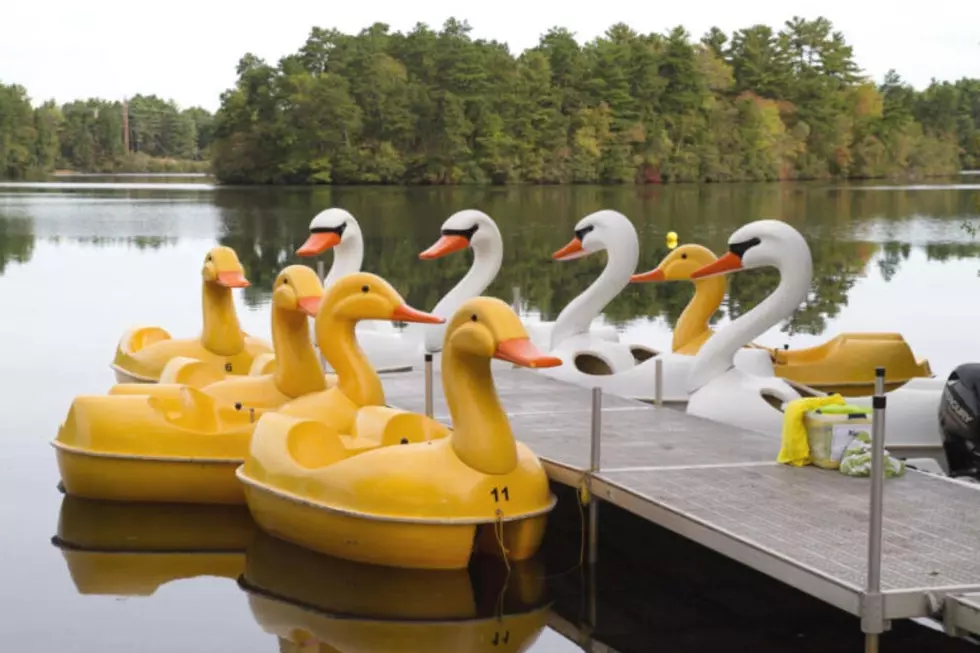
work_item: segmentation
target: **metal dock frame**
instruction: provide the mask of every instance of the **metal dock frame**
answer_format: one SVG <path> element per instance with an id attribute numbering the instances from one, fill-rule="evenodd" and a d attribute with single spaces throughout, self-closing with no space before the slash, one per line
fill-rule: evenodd
<path id="1" fill-rule="evenodd" d="M 552 481 L 577 489 L 586 486 L 591 500 L 602 499 L 859 618 L 869 651 L 877 651 L 878 637 L 895 619 L 938 618 L 956 612 L 960 630 L 967 629 L 971 598 L 962 596 L 980 591 L 980 485 L 911 469 L 901 478 L 883 482 L 886 397 L 883 392 L 883 371 L 877 371 L 872 424 L 872 473 L 870 481 L 811 466 L 795 467 L 775 462 L 779 438 L 685 414 L 680 410 L 653 405 L 551 379 L 531 370 L 503 368 L 493 371 L 498 395 L 517 438 L 536 451 Z M 434 381 L 427 383 L 427 397 L 420 396 L 421 375 L 407 373 L 384 377 L 389 404 L 417 412 L 430 411 L 434 418 L 451 425 L 445 401 L 433 391 Z M 597 538 L 590 534 L 588 559 L 597 560 Z M 889 497 L 889 513 L 882 511 L 885 494 Z M 597 520 L 598 508 L 591 508 L 589 521 Z"/>

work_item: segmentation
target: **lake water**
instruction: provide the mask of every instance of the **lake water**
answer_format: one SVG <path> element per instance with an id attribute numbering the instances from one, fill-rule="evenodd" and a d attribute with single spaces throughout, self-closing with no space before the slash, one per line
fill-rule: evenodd
<path id="1" fill-rule="evenodd" d="M 776 326 L 758 340 L 766 345 L 806 346 L 845 331 L 900 331 L 941 377 L 960 362 L 980 360 L 977 337 L 980 243 L 962 224 L 980 221 L 980 185 L 965 177 L 906 186 L 890 184 L 776 184 L 611 188 L 445 189 L 223 189 L 198 179 L 130 178 L 119 184 L 93 178 L 44 184 L 0 184 L 0 360 L 5 373 L 0 478 L 3 557 L 0 561 L 0 649 L 14 651 L 277 651 L 279 646 L 256 599 L 237 585 L 251 522 L 234 511 L 187 513 L 112 511 L 68 501 L 57 491 L 58 473 L 50 443 L 75 394 L 103 393 L 114 380 L 108 364 L 122 330 L 133 324 L 160 324 L 175 334 L 194 334 L 200 326 L 200 266 L 203 253 L 217 241 L 236 248 L 253 286 L 236 295 L 243 327 L 254 334 L 268 334 L 270 285 L 281 267 L 301 260 L 292 253 L 305 239 L 312 215 L 334 204 L 355 214 L 367 238 L 364 268 L 388 279 L 414 307 L 430 309 L 467 269 L 469 254 L 424 263 L 416 255 L 438 238 L 440 223 L 456 209 L 482 208 L 498 222 L 506 244 L 503 268 L 488 293 L 510 301 L 518 287 L 526 319 L 552 318 L 600 273 L 603 256 L 558 263 L 549 256 L 570 239 L 577 219 L 599 208 L 619 209 L 633 220 L 641 237 L 641 270 L 652 269 L 666 252 L 664 233 L 674 229 L 682 242 L 699 242 L 720 254 L 731 231 L 756 218 L 780 218 L 796 226 L 811 242 L 815 285 L 807 304 L 788 324 Z M 608 306 L 603 319 L 618 326 L 626 336 L 661 348 L 669 344 L 671 327 L 690 296 L 690 284 L 648 284 L 630 287 Z M 749 309 L 775 287 L 775 274 L 761 269 L 737 274 L 720 318 Z M 531 649 L 534 653 L 557 653 L 579 649 L 547 628 Z M 186 540 L 186 547 L 211 550 L 192 559 L 121 550 L 172 546 Z M 58 549 L 50 540 L 59 532 L 59 518 L 64 532 L 104 551 L 97 553 Z M 161 543 L 127 540 L 126 532 L 152 533 Z M 157 586 L 162 580 L 183 575 L 194 577 Z M 322 578 L 343 573 L 326 566 Z"/>

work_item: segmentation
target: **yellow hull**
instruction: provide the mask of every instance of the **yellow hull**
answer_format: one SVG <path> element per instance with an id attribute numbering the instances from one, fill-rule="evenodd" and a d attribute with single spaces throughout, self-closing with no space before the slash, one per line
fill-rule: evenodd
<path id="1" fill-rule="evenodd" d="M 273 535 L 320 553 L 363 563 L 415 569 L 461 569 L 467 566 L 474 551 L 501 556 L 499 533 L 509 561 L 528 559 L 539 549 L 546 528 L 547 514 L 554 505 L 555 498 L 542 513 L 500 522 L 480 520 L 434 520 L 385 518 L 349 511 L 343 511 L 298 497 L 258 482 L 246 476 L 241 468 L 236 472 L 244 488 L 247 503 L 255 521 L 262 529 Z"/>
<path id="2" fill-rule="evenodd" d="M 928 360 L 916 360 L 909 345 L 899 333 L 845 333 L 815 347 L 793 350 L 770 349 L 774 370 L 777 376 L 829 393 L 839 393 L 843 396 L 866 396 L 874 393 L 875 368 L 884 366 L 886 391 L 894 390 L 914 378 L 933 377 Z"/>
<path id="3" fill-rule="evenodd" d="M 63 499 L 59 517 L 58 530 L 53 542 L 61 551 L 78 592 L 82 594 L 106 594 L 128 596 L 150 596 L 161 586 L 172 581 L 207 576 L 236 579 L 245 571 L 247 546 L 256 532 L 255 525 L 244 506 L 234 506 L 120 503 L 85 499 L 68 495 Z"/>
<path id="4" fill-rule="evenodd" d="M 245 500 L 241 485 L 235 477 L 235 471 L 242 460 L 207 460 L 188 458 L 172 458 L 96 453 L 55 441 L 56 457 L 66 493 L 84 498 L 131 502 L 150 502 L 244 504 Z"/>

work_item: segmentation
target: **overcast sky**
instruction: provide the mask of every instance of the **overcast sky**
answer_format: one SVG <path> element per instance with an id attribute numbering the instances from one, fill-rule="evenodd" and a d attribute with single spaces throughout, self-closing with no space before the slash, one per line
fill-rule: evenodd
<path id="1" fill-rule="evenodd" d="M 170 0 L 146 3 L 117 0 L 48 0 L 34 3 L 10 0 L 0 12 L 0 82 L 24 84 L 35 103 L 52 97 L 60 102 L 91 96 L 117 99 L 139 93 L 156 94 L 185 106 L 198 105 L 213 110 L 218 107 L 220 92 L 234 84 L 234 65 L 248 50 L 273 62 L 301 46 L 313 25 L 354 32 L 376 21 L 386 22 L 395 30 L 409 30 L 417 21 L 438 28 L 449 15 L 470 21 L 474 36 L 506 41 L 515 52 L 534 45 L 542 33 L 555 24 L 569 28 L 582 42 L 600 35 L 609 25 L 621 21 L 642 32 L 663 32 L 680 23 L 697 39 L 714 24 L 727 32 L 761 22 L 778 28 L 795 13 L 786 0 L 683 0 L 679 2 L 645 2 L 641 0 L 564 1 L 495 0 L 491 2 L 376 0 L 348 1 L 280 0 L 257 3 L 255 11 L 244 0 Z M 855 49 L 857 63 L 878 82 L 889 68 L 895 68 L 906 80 L 920 88 L 934 78 L 980 77 L 980 0 L 932 0 L 928 2 L 872 2 L 868 0 L 825 0 L 806 5 L 817 9 L 795 12 L 809 19 L 825 15 Z"/>

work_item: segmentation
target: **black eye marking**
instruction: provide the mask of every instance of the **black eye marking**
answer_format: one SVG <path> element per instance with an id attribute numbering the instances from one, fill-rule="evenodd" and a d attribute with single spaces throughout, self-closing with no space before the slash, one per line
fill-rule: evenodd
<path id="1" fill-rule="evenodd" d="M 460 236 L 466 238 L 467 241 L 470 241 L 479 228 L 479 224 L 474 224 L 471 228 L 465 229 L 445 229 L 441 230 L 441 235 L 454 236 Z"/>
<path id="2" fill-rule="evenodd" d="M 478 318 L 476 314 L 472 314 L 470 319 L 472 320 L 470 321 L 477 322 L 478 320 Z"/>
<path id="3" fill-rule="evenodd" d="M 314 227 L 310 229 L 310 233 L 334 233 L 339 236 L 342 237 L 347 225 L 346 221 L 335 227 Z"/>
<path id="4" fill-rule="evenodd" d="M 747 250 L 754 246 L 759 245 L 762 241 L 757 237 L 750 238 L 751 239 L 737 243 L 733 243 L 729 245 L 729 251 L 740 258 L 744 256 Z"/>
<path id="5" fill-rule="evenodd" d="M 576 237 L 579 241 L 583 241 L 586 235 L 594 230 L 594 225 L 590 225 L 574 231 Z"/>
<path id="6" fill-rule="evenodd" d="M 369 291 L 370 290 L 368 285 L 363 285 L 361 289 L 362 292 L 364 293 L 368 293 Z"/>
<path id="7" fill-rule="evenodd" d="M 686 253 L 682 253 L 681 258 L 683 259 L 687 259 L 687 255 Z"/>
<path id="8" fill-rule="evenodd" d="M 283 285 L 287 285 L 289 284 L 289 280 L 288 278 L 284 278 L 282 283 Z"/>

